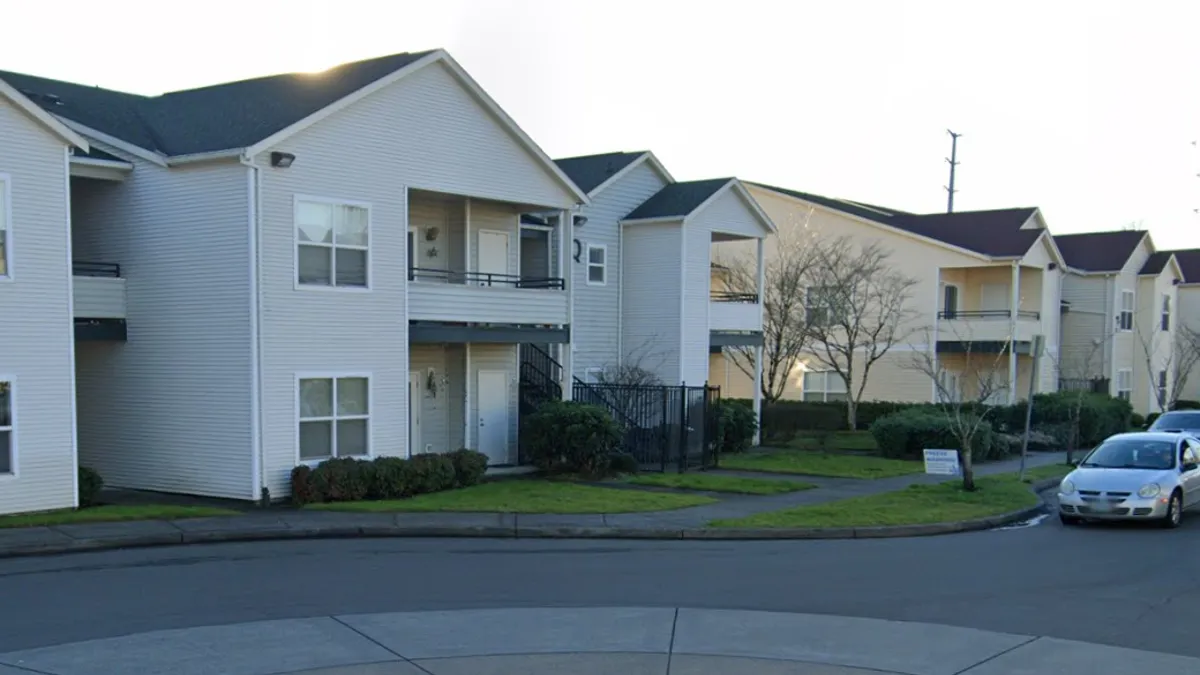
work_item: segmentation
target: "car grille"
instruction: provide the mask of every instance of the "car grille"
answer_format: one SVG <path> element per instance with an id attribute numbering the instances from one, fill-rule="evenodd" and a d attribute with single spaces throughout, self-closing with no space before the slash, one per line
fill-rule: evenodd
<path id="1" fill-rule="evenodd" d="M 1097 497 L 1103 495 L 1109 498 L 1119 500 L 1127 498 L 1133 493 L 1129 492 L 1119 492 L 1113 491 L 1105 492 L 1084 490 L 1080 490 L 1079 493 L 1083 496 Z"/>

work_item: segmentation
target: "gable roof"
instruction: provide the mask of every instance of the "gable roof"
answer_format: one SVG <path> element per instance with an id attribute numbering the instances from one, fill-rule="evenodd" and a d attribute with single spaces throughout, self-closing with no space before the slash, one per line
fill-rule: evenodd
<path id="1" fill-rule="evenodd" d="M 1173 257 L 1173 253 L 1166 251 L 1160 251 L 1151 254 L 1147 259 L 1142 268 L 1139 272 L 1139 276 L 1150 275 L 1158 275 L 1163 271 Z"/>
<path id="2" fill-rule="evenodd" d="M 38 105 L 22 92 L 4 80 L 0 72 L 0 98 L 7 99 L 20 110 L 28 115 L 52 133 L 56 135 L 69 144 L 86 152 L 90 149 L 88 142 Z"/>
<path id="3" fill-rule="evenodd" d="M 1200 249 L 1180 249 L 1166 252 L 1174 255 L 1184 277 L 1183 282 L 1189 284 L 1200 283 Z"/>
<path id="4" fill-rule="evenodd" d="M 1119 230 L 1113 231 L 1055 235 L 1054 240 L 1061 251 L 1067 266 L 1087 272 L 1119 272 L 1148 233 L 1141 230 Z"/>
<path id="5" fill-rule="evenodd" d="M 617 152 L 557 159 L 553 160 L 562 171 L 586 193 L 590 193 L 614 176 L 645 155 L 646 151 L 637 152 Z"/>
<path id="6" fill-rule="evenodd" d="M 171 157 L 247 147 L 435 51 L 392 55 L 340 65 L 318 74 L 281 74 L 168 93 L 150 97 L 16 73 L 0 71 L 0 79 L 6 80 L 45 110 L 138 146 Z"/>
<path id="7" fill-rule="evenodd" d="M 896 209 L 843 199 L 831 198 L 754 182 L 759 187 L 807 201 L 974 253 L 990 257 L 1012 258 L 1024 256 L 1045 232 L 1041 229 L 1022 229 L 1023 225 L 1039 210 L 1035 207 L 925 214 L 915 214 Z"/>
<path id="8" fill-rule="evenodd" d="M 623 219 L 627 221 L 686 217 L 733 180 L 734 178 L 711 179 L 671 183 L 664 187 L 640 205 Z"/>

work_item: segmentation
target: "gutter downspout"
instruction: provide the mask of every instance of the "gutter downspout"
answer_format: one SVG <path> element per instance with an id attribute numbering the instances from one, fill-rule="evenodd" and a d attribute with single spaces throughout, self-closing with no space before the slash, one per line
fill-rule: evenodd
<path id="1" fill-rule="evenodd" d="M 242 153 L 238 162 L 248 168 L 248 187 L 250 287 L 251 353 L 251 377 L 252 397 L 251 402 L 252 430 L 252 499 L 265 502 L 269 495 L 264 477 L 265 469 L 262 436 L 262 414 L 261 321 L 260 303 L 261 269 L 259 262 L 261 246 L 261 169 L 254 164 L 251 158 Z"/>

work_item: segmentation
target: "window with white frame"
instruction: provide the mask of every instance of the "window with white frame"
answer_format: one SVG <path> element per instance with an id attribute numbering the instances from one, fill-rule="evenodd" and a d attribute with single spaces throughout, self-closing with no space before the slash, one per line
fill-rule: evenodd
<path id="1" fill-rule="evenodd" d="M 14 473 L 15 457 L 12 392 L 12 383 L 7 381 L 0 381 L 0 475 Z"/>
<path id="2" fill-rule="evenodd" d="M 299 455 L 302 462 L 318 461 L 336 457 L 360 457 L 369 455 L 369 380 L 365 377 L 325 377 L 303 378 L 299 380 Z"/>
<path id="3" fill-rule="evenodd" d="M 1168 372 L 1165 370 L 1160 370 L 1158 374 L 1158 380 L 1157 384 L 1158 388 L 1158 403 L 1164 407 L 1169 402 L 1168 395 L 1169 386 L 1168 385 Z"/>
<path id="4" fill-rule="evenodd" d="M 959 373 L 943 369 L 939 372 L 938 389 L 938 400 L 943 403 L 954 402 L 961 402 L 963 397 L 961 377 Z"/>
<path id="5" fill-rule="evenodd" d="M 329 201 L 298 199 L 296 203 L 295 219 L 297 250 L 297 280 L 300 285 L 311 286 L 364 288 L 368 286 L 369 244 L 369 211 L 365 206 Z"/>
<path id="6" fill-rule="evenodd" d="M 600 244 L 588 244 L 587 249 L 587 283 L 593 285 L 605 285 L 607 281 L 607 249 L 606 245 Z"/>
<path id="7" fill-rule="evenodd" d="M 1117 317 L 1117 326 L 1120 331 L 1125 332 L 1133 331 L 1134 319 L 1135 297 L 1134 291 L 1130 290 L 1122 290 Z"/>
<path id="8" fill-rule="evenodd" d="M 4 176 L 0 176 L 0 277 L 8 277 L 11 264 L 11 241 L 9 215 L 10 210 L 9 197 L 9 185 L 7 180 Z"/>
<path id="9" fill-rule="evenodd" d="M 1171 296 L 1168 294 L 1163 294 L 1162 297 L 1160 327 L 1161 330 L 1165 332 L 1170 330 L 1171 308 Z"/>
<path id="10" fill-rule="evenodd" d="M 1116 396 L 1121 399 L 1127 401 L 1131 400 L 1132 394 L 1132 369 L 1121 369 L 1117 371 L 1116 386 Z"/>
<path id="11" fill-rule="evenodd" d="M 847 397 L 847 391 L 844 380 L 836 371 L 806 371 L 803 376 L 803 401 L 845 401 Z"/>

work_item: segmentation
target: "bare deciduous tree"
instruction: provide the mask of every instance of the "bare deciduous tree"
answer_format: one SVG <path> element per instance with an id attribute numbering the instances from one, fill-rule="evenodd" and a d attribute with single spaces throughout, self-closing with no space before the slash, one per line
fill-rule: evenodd
<path id="1" fill-rule="evenodd" d="M 816 257 L 805 276 L 806 286 L 801 298 L 805 307 L 805 330 L 809 343 L 808 347 L 818 367 L 835 372 L 845 384 L 847 393 L 847 422 L 850 429 L 855 429 L 858 404 L 863 395 L 872 367 L 895 346 L 905 342 L 915 331 L 912 322 L 919 314 L 909 305 L 917 280 L 900 273 L 892 264 L 890 251 L 876 241 L 862 246 L 845 236 L 822 241 L 815 248 Z"/>
<path id="2" fill-rule="evenodd" d="M 932 351 L 918 352 L 909 367 L 929 378 L 935 387 L 937 406 L 945 418 L 950 432 L 959 444 L 958 451 L 962 473 L 963 490 L 975 491 L 973 459 L 974 442 L 983 426 L 990 425 L 988 417 L 996 397 L 1007 392 L 1010 385 L 1007 374 L 1008 357 L 1003 349 L 998 353 L 972 352 L 972 340 L 959 337 L 959 341 L 967 348 L 956 360 L 961 361 L 961 369 L 948 369 Z M 936 344 L 932 335 L 925 340 L 928 345 Z"/>
<path id="3" fill-rule="evenodd" d="M 1148 375 L 1152 392 L 1159 412 L 1165 412 L 1174 408 L 1193 368 L 1200 362 L 1200 334 L 1185 326 L 1176 326 L 1173 334 L 1165 331 L 1154 330 L 1148 337 L 1142 330 L 1137 330 L 1137 339 Z"/>
<path id="4" fill-rule="evenodd" d="M 1172 385 L 1170 395 L 1170 407 L 1172 410 L 1180 399 L 1194 368 L 1200 365 L 1200 332 L 1188 326 L 1180 325 L 1176 327 L 1175 352 L 1176 356 L 1172 366 Z"/>
<path id="5" fill-rule="evenodd" d="M 1081 432 L 1080 423 L 1084 401 L 1089 393 L 1097 392 L 1097 386 L 1106 380 L 1101 374 L 1104 368 L 1103 354 L 1110 345 L 1115 333 L 1111 331 L 1101 337 L 1094 339 L 1085 346 L 1072 348 L 1064 353 L 1057 350 L 1046 350 L 1045 354 L 1054 364 L 1058 374 L 1060 391 L 1065 390 L 1071 393 L 1066 445 L 1067 462 L 1072 463 L 1075 451 L 1079 449 Z"/>
<path id="6" fill-rule="evenodd" d="M 773 253 L 764 261 L 763 318 L 763 355 L 761 391 L 764 402 L 777 402 L 785 393 L 789 378 L 796 372 L 797 366 L 809 343 L 805 320 L 805 288 L 819 257 L 820 241 L 807 228 L 813 211 L 811 207 L 800 223 L 778 236 Z M 757 260 L 746 255 L 732 261 L 724 271 L 724 282 L 731 294 L 755 294 L 758 286 Z M 753 381 L 755 374 L 755 348 L 729 347 L 727 353 L 739 370 Z"/>

